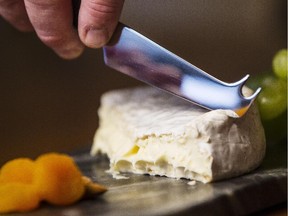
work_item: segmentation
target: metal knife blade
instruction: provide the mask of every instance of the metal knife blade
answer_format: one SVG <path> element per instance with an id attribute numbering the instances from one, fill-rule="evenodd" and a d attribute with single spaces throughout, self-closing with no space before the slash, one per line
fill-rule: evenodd
<path id="1" fill-rule="evenodd" d="M 226 83 L 219 80 L 167 50 L 139 33 L 124 24 L 119 23 L 109 43 L 103 47 L 104 55 L 104 60 L 107 65 L 112 68 L 146 83 L 166 91 L 191 102 L 198 105 L 211 110 L 218 109 L 227 109 L 234 110 L 240 116 L 244 115 L 256 97 L 262 89 L 258 88 L 250 97 L 244 97 L 242 93 L 242 87 L 250 75 L 247 75 L 239 81 L 234 83 Z"/>

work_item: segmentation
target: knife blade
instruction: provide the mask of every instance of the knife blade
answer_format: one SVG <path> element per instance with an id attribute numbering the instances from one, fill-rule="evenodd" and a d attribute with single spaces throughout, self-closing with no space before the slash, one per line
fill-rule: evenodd
<path id="1" fill-rule="evenodd" d="M 247 111 L 261 90 L 259 87 L 250 97 L 245 97 L 242 93 L 242 87 L 250 76 L 247 75 L 237 82 L 231 83 L 227 83 L 219 80 L 164 48 L 154 42 L 126 25 L 119 23 L 109 43 L 103 47 L 104 59 L 106 65 L 114 69 L 141 81 L 175 95 L 181 98 L 210 110 L 219 109 L 225 109 L 234 110 L 239 116 L 243 116 Z"/>

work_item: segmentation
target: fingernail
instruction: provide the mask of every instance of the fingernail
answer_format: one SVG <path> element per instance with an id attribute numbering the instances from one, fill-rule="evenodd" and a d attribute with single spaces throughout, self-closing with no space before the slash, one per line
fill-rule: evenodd
<path id="1" fill-rule="evenodd" d="M 74 59 L 80 56 L 82 53 L 84 49 L 85 48 L 81 45 L 77 45 L 79 46 L 69 47 L 70 48 L 66 47 L 67 48 L 63 49 L 59 52 L 58 51 L 58 55 L 64 59 L 65 59 L 69 60 Z"/>
<path id="2" fill-rule="evenodd" d="M 108 31 L 105 29 L 100 29 L 90 28 L 87 33 L 85 38 L 84 42 L 88 47 L 93 48 L 99 48 L 105 45 L 107 42 L 109 38 Z"/>

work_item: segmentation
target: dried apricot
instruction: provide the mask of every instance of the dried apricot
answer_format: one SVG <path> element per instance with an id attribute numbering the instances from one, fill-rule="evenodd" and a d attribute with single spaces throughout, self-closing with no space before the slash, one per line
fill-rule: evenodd
<path id="1" fill-rule="evenodd" d="M 38 207 L 40 200 L 38 195 L 33 185 L 21 183 L 17 183 L 13 182 L 11 183 L 4 183 L 0 184 L 0 213 L 19 212 L 23 212 L 32 210 Z"/>
<path id="2" fill-rule="evenodd" d="M 82 181 L 85 187 L 85 189 L 84 198 L 88 198 L 97 196 L 98 195 L 105 193 L 107 190 L 107 188 L 102 185 L 92 182 L 93 181 L 89 178 L 85 176 L 82 176 Z"/>
<path id="3" fill-rule="evenodd" d="M 42 199 L 47 201 L 52 204 L 59 205 L 66 205 L 71 204 L 75 202 L 81 198 L 84 193 L 84 184 L 82 180 L 82 175 L 80 171 L 74 162 L 72 158 L 66 155 L 62 154 L 53 153 L 49 153 L 41 156 L 35 161 L 36 165 L 35 169 L 35 173 L 34 184 Z"/>
<path id="4" fill-rule="evenodd" d="M 21 158 L 12 160 L 3 165 L 0 171 L 0 213 L 19 212 L 29 211 L 38 207 L 40 202 L 43 200 L 55 205 L 67 205 L 75 202 L 82 198 L 91 197 L 104 193 L 107 189 L 103 186 L 92 182 L 88 177 L 84 177 L 71 157 L 67 155 L 55 153 L 49 153 L 38 157 L 36 161 L 34 161 L 28 158 Z"/>
<path id="5" fill-rule="evenodd" d="M 33 180 L 35 164 L 31 159 L 27 158 L 20 158 L 9 161 L 3 165 L 0 171 L 0 183 L 11 182 L 15 182 L 31 184 Z"/>

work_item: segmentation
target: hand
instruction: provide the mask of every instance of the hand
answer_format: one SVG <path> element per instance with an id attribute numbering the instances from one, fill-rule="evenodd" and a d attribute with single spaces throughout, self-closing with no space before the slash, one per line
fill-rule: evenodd
<path id="1" fill-rule="evenodd" d="M 83 51 L 85 46 L 92 48 L 99 48 L 106 44 L 112 35 L 115 28 L 118 22 L 124 2 L 124 0 L 82 0 L 79 12 L 78 21 L 78 32 L 73 26 L 73 17 L 72 0 L 0 0 L 0 15 L 15 27 L 21 31 L 31 31 L 34 29 L 41 41 L 56 52 L 60 57 L 67 59 L 72 59 L 78 57 Z"/>

